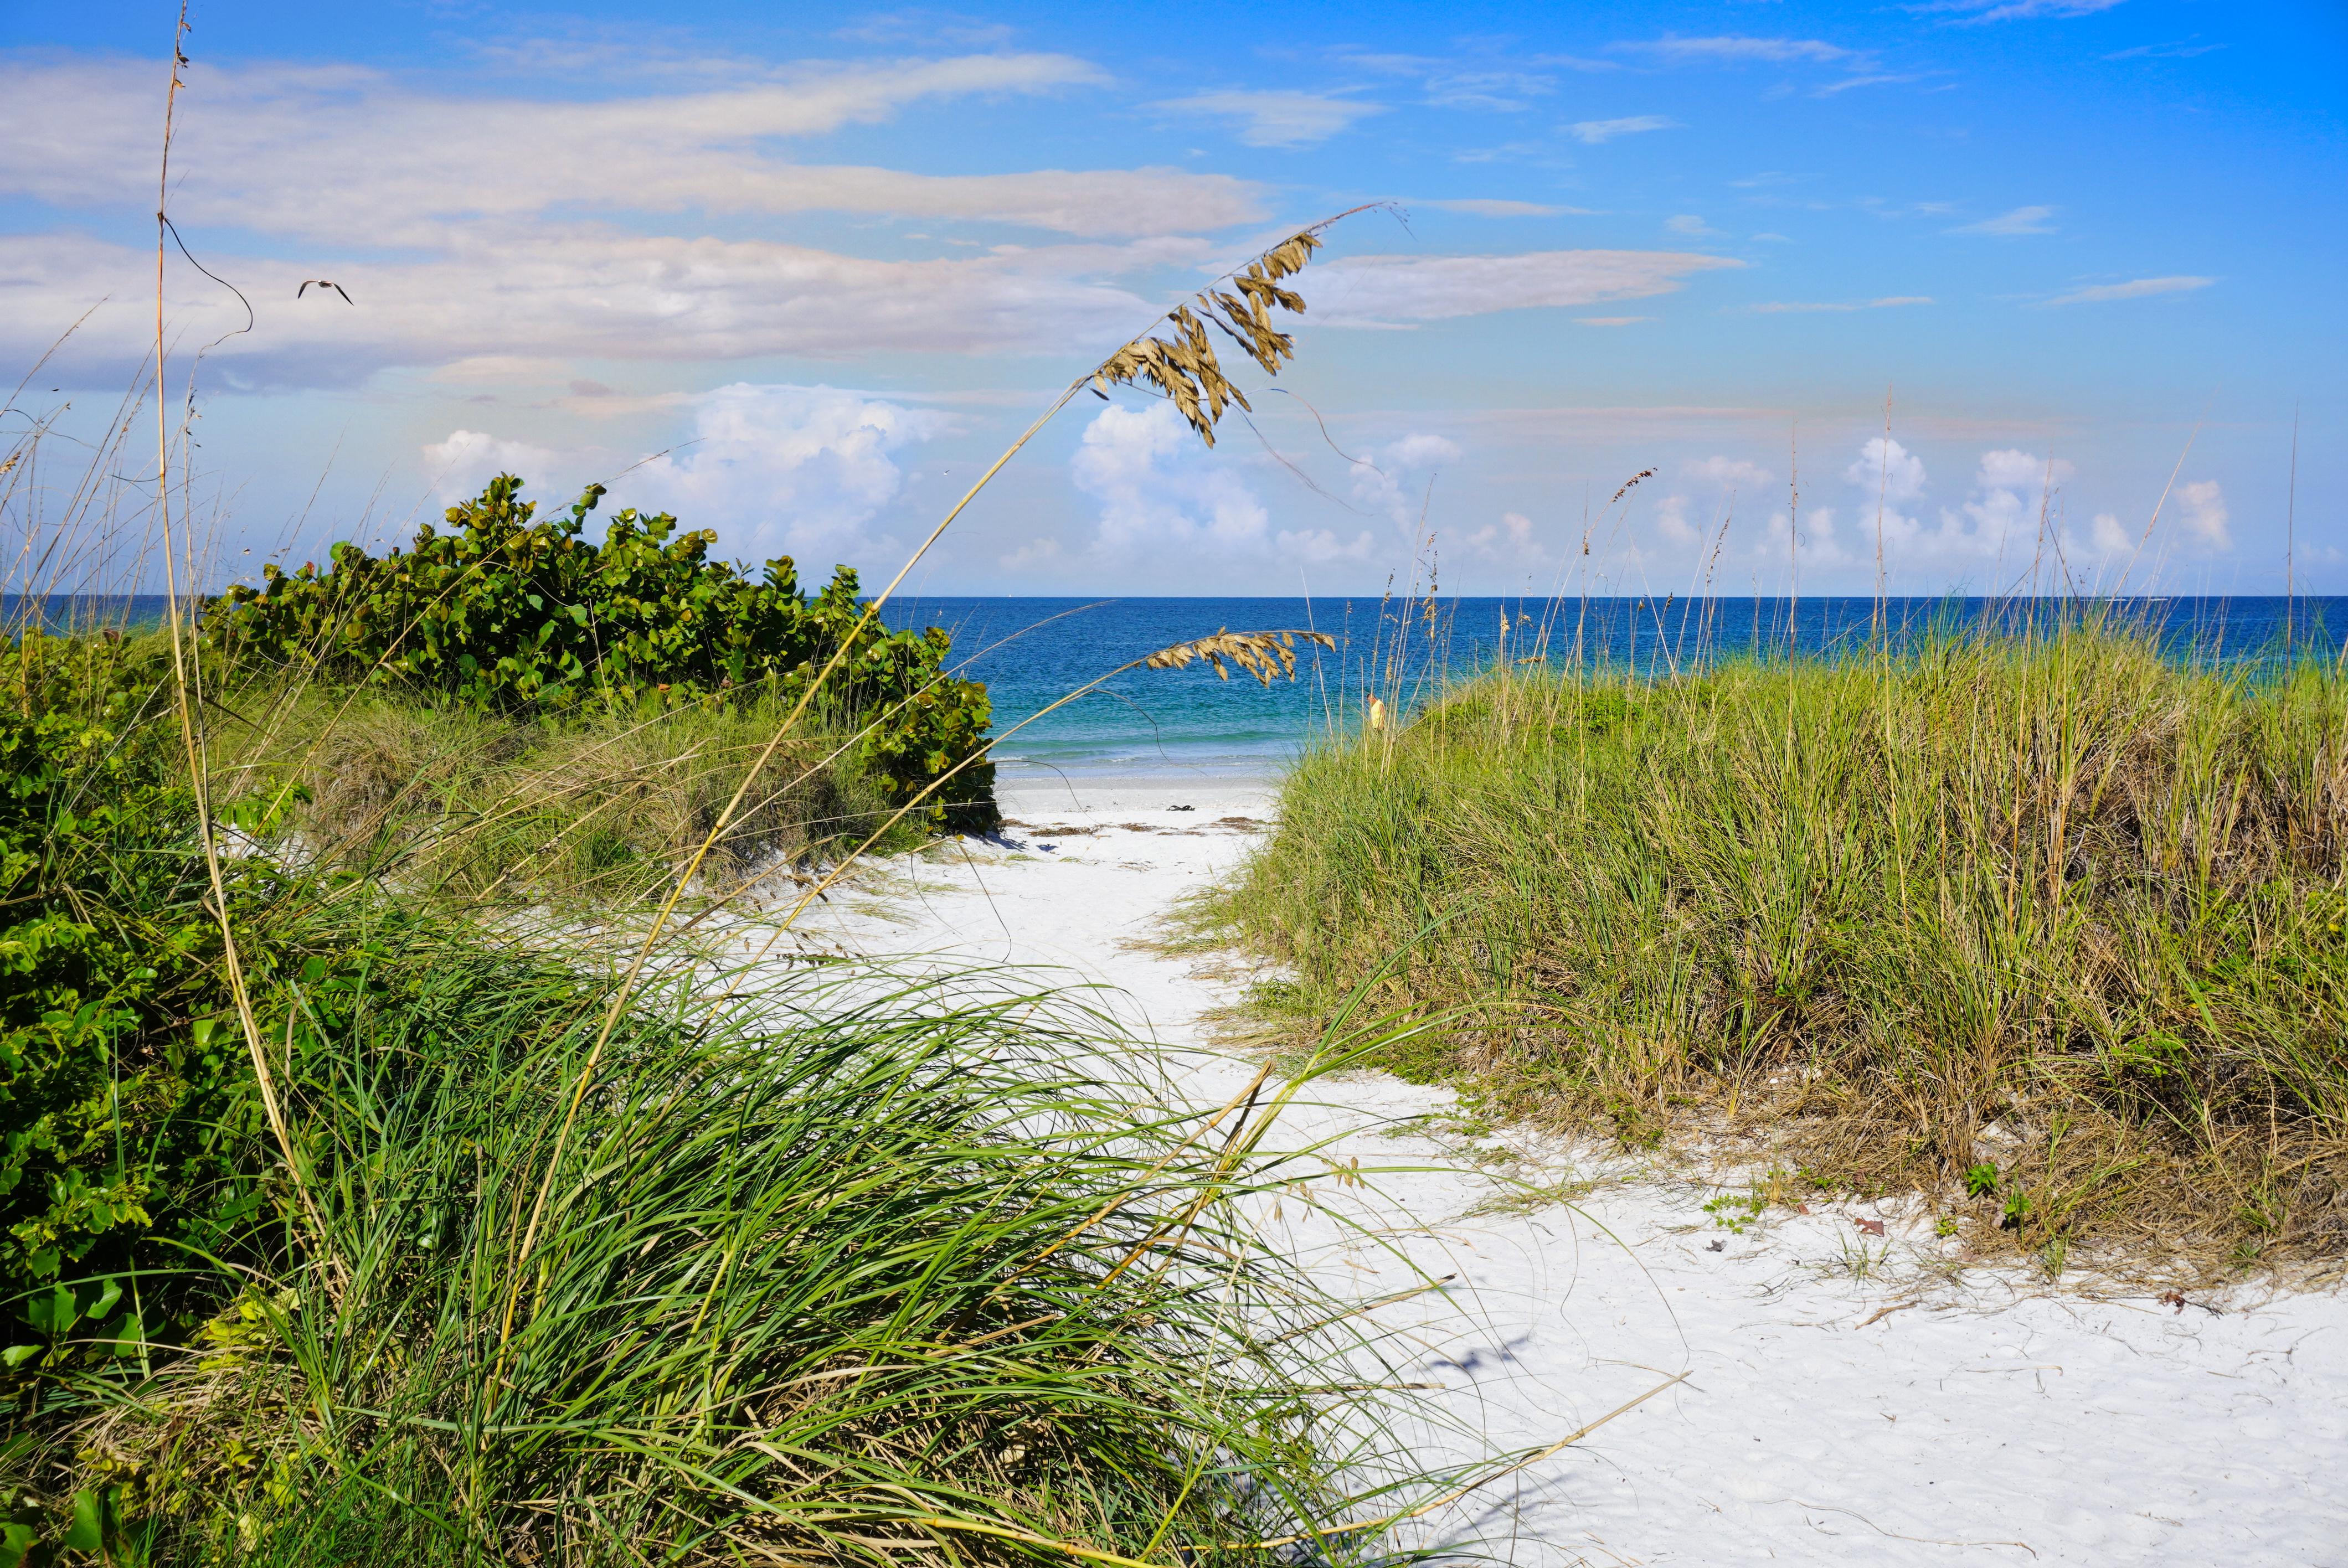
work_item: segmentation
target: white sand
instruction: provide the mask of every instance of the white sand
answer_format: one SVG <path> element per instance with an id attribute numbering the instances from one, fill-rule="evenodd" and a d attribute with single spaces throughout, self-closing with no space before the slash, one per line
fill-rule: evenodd
<path id="1" fill-rule="evenodd" d="M 1442 1518 L 1441 1528 L 1522 1563 L 2036 1563 L 2348 1565 L 2348 1503 L 2338 1475 L 2348 1452 L 2348 1303 L 2339 1295 L 2255 1292 L 2184 1307 L 1978 1266 L 1949 1278 L 1948 1243 L 1892 1206 L 1767 1217 L 1733 1235 L 1700 1206 L 1721 1190 L 1661 1175 L 1602 1186 L 1584 1201 L 1478 1218 L 1472 1210 L 1509 1190 L 1459 1158 L 1461 1139 L 1441 1121 L 1449 1095 L 1366 1072 L 1319 1087 L 1291 1136 L 1340 1133 L 1365 1167 L 1413 1166 L 1375 1178 L 1377 1200 L 1420 1266 L 1461 1276 L 1452 1289 L 1387 1315 L 1423 1340 L 1411 1376 L 1438 1383 L 1462 1433 L 1428 1439 L 1449 1460 L 1549 1444 L 1678 1372 L 1686 1380 Z M 1051 780 L 1010 787 L 1006 837 L 897 863 L 822 911 L 827 937 L 868 952 L 956 953 L 1115 986 L 1134 1026 L 1174 1049 L 1189 1092 L 1220 1103 L 1256 1066 L 1206 1046 L 1199 1015 L 1237 994 L 1219 962 L 1138 951 L 1173 900 L 1231 867 L 1270 805 L 1260 785 Z M 1306 1225 L 1292 1235 L 1300 1254 L 1351 1292 L 1407 1280 L 1392 1262 Z M 1516 1171 L 1542 1180 L 1605 1178 L 1607 1162 L 1529 1143 L 1540 1157 Z M 1883 1223 L 1882 1240 L 1859 1231 L 1858 1217 Z"/>

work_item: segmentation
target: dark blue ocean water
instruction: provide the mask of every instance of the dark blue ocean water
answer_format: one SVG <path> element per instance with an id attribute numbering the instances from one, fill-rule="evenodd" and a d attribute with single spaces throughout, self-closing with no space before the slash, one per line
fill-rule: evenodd
<path id="1" fill-rule="evenodd" d="M 1056 769 L 1074 774 L 1261 778 L 1336 723 L 1353 725 L 1370 693 L 1406 709 L 1452 676 L 1471 673 L 1500 657 L 1505 619 L 1508 658 L 1583 659 L 1659 676 L 1721 657 L 1849 652 L 1867 647 L 1879 622 L 1873 599 L 1550 601 L 1476 598 L 1409 600 L 1232 597 L 1104 599 L 932 598 L 892 601 L 884 617 L 894 627 L 941 625 L 952 632 L 959 671 L 989 683 L 1001 758 L 1016 769 Z M 2258 669 L 2279 667 L 2284 644 L 2285 599 L 2155 598 L 2111 607 L 2057 600 L 1891 600 L 1881 608 L 1880 626 L 1895 646 L 1972 628 L 1987 616 L 2015 627 L 2096 610 L 2157 628 L 2177 657 Z M 1241 673 L 1221 682 L 1200 663 L 1179 671 L 1130 671 L 1054 712 L 1043 709 L 1129 660 L 1220 630 L 1322 630 L 1338 640 L 1334 651 L 1299 647 L 1297 680 L 1264 689 Z M 2291 603 L 2291 646 L 2296 657 L 2338 658 L 2348 623 L 2348 598 L 2300 598 Z M 162 617 L 161 596 L 55 596 L 44 605 L 53 623 L 149 625 Z M 21 603 L 0 595 L 0 624 L 15 625 Z"/>
<path id="2" fill-rule="evenodd" d="M 1628 599 L 1562 602 L 1473 598 L 1417 601 L 1266 598 L 1112 600 L 932 598 L 893 602 L 885 613 L 893 626 L 941 625 L 952 632 L 962 672 L 989 683 L 998 735 L 1126 661 L 1220 630 L 1318 629 L 1338 639 L 1335 651 L 1300 649 L 1297 680 L 1265 690 L 1240 673 L 1221 682 L 1199 663 L 1179 671 L 1135 671 L 1007 735 L 996 754 L 1010 764 L 1096 775 L 1263 776 L 1336 723 L 1354 724 L 1368 693 L 1406 705 L 1498 658 L 1505 617 L 1509 657 L 1583 658 L 1650 675 L 1752 652 L 1814 654 L 1866 648 L 1878 624 L 1873 599 L 1651 600 Z M 2180 659 L 2279 664 L 2287 602 L 2281 598 L 2145 600 L 2106 610 L 2157 627 Z M 2075 600 L 1893 600 L 1881 608 L 1885 634 L 1897 645 L 1972 627 L 1987 615 L 2017 626 L 2083 612 Z M 2299 599 L 2293 603 L 2291 644 L 2297 656 L 2336 658 L 2348 626 L 2348 599 Z"/>

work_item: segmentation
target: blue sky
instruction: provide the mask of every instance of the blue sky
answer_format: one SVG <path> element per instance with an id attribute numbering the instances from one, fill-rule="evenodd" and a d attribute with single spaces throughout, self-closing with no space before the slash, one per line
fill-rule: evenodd
<path id="1" fill-rule="evenodd" d="M 2343 374 L 2348 13 L 2337 5 L 1998 0 L 1886 5 L 980 6 L 954 12 L 736 5 L 207 5 L 196 3 L 174 159 L 173 218 L 198 257 L 252 299 L 257 323 L 203 360 L 196 478 L 221 576 L 341 537 L 394 537 L 503 466 L 552 499 L 592 479 L 717 531 L 729 554 L 888 568 L 1058 388 L 1174 300 L 1294 226 L 1366 200 L 1310 269 L 1297 362 L 1209 454 L 1142 394 L 1072 405 L 925 561 L 918 586 L 937 592 L 1362 592 L 1410 569 L 1423 519 L 1449 590 L 1545 591 L 1584 572 L 1613 591 L 1870 591 L 1879 541 L 1895 589 L 1998 589 L 2055 560 L 2079 582 L 2157 581 L 2172 591 L 2278 592 L 2291 510 L 2301 586 L 2348 592 L 2348 374 Z M 151 333 L 154 170 L 170 7 L 104 1 L 0 16 L 0 361 L 27 367 L 81 318 L 19 403 L 90 435 L 137 374 Z M 243 308 L 174 255 L 169 287 L 177 378 Z M 295 290 L 332 277 L 354 302 Z"/>

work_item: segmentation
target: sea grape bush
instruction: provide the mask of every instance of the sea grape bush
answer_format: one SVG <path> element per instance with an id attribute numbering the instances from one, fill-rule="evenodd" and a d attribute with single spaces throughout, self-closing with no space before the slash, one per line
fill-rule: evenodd
<path id="1" fill-rule="evenodd" d="M 248 1158 L 258 1114 L 246 1053 L 232 1029 L 217 1026 L 229 1003 L 218 974 L 218 927 L 204 912 L 193 799 L 137 744 L 131 694 L 118 691 L 97 708 L 0 705 L 0 1388 L 58 1358 L 74 1327 L 118 1346 L 138 1344 L 144 1331 L 127 1318 L 99 1335 L 98 1321 L 143 1308 L 149 1328 L 172 1292 L 155 1277 L 124 1294 L 133 1270 L 184 1270 L 191 1246 L 214 1251 L 263 1206 Z M 246 905 L 252 890 L 236 887 L 232 905 Z"/>
<path id="2" fill-rule="evenodd" d="M 790 558 L 767 560 L 761 579 L 707 555 L 716 535 L 706 528 L 680 532 L 672 515 L 614 514 L 600 547 L 581 535 L 604 488 L 592 485 L 564 515 L 541 522 L 517 477 L 499 476 L 475 498 L 446 511 L 447 532 L 425 523 L 409 548 L 377 558 L 347 542 L 333 546 L 327 569 L 264 567 L 263 587 L 236 586 L 205 608 L 206 637 L 233 658 L 344 680 L 409 685 L 486 708 L 553 713 L 590 702 L 634 709 L 774 698 L 795 702 L 843 643 L 849 652 L 822 692 L 826 719 L 850 732 L 873 727 L 862 745 L 866 764 L 901 798 L 963 764 L 981 748 L 991 715 L 984 685 L 944 673 L 950 641 L 944 630 L 895 631 L 860 621 L 857 573 L 843 565 L 818 594 L 804 593 Z M 932 795 L 932 816 L 983 823 L 992 813 L 992 764 L 972 763 Z"/>

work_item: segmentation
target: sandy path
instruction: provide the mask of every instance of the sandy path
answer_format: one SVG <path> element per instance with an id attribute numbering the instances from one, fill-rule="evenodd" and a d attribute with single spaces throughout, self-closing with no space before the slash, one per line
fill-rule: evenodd
<path id="1" fill-rule="evenodd" d="M 2337 1481 L 2348 1448 L 2348 1302 L 2338 1296 L 2241 1294 L 2209 1309 L 2047 1288 L 2019 1274 L 1969 1269 L 1952 1286 L 1932 1265 L 1949 1246 L 1891 1207 L 1767 1217 L 1734 1235 L 1701 1208 L 1718 1191 L 1657 1177 L 1602 1186 L 1581 1202 L 1476 1214 L 1509 1190 L 1465 1163 L 1441 1119 L 1449 1096 L 1371 1073 L 1322 1087 L 1296 1121 L 1298 1135 L 1340 1133 L 1364 1164 L 1420 1167 L 1378 1180 L 1378 1197 L 1415 1260 L 1459 1282 L 1395 1321 L 1420 1337 L 1414 1378 L 1443 1383 L 1452 1416 L 1497 1450 L 1548 1444 L 1677 1372 L 1687 1379 L 1443 1521 L 1523 1563 L 1962 1563 L 2348 1564 L 2348 1502 Z M 1233 866 L 1267 808 L 1261 794 L 1148 784 L 1057 786 L 1013 796 L 1006 837 L 899 863 L 824 912 L 827 935 L 867 952 L 963 953 L 1114 985 L 1133 1024 L 1179 1050 L 1188 1091 L 1220 1102 L 1255 1066 L 1203 1046 L 1198 1018 L 1233 994 L 1215 965 L 1137 950 L 1172 901 Z M 1306 1226 L 1291 1234 L 1301 1256 L 1365 1293 L 1406 1277 L 1375 1251 Z M 1516 1171 L 1546 1181 L 1603 1180 L 1605 1164 L 1551 1149 Z M 1429 1439 L 1467 1458 L 1476 1439 Z"/>

